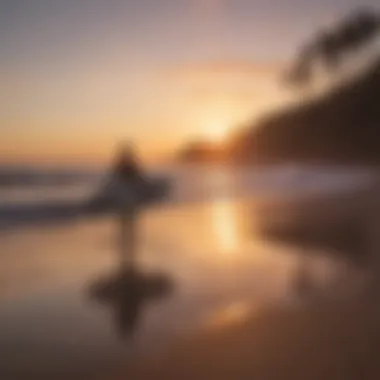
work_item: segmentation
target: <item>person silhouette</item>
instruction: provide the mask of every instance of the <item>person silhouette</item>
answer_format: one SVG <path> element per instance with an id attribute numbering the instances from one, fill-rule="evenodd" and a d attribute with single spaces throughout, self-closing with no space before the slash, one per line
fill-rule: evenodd
<path id="1" fill-rule="evenodd" d="M 131 144 L 122 144 L 117 151 L 115 159 L 111 167 L 99 189 L 86 206 L 92 213 L 99 213 L 111 211 L 120 214 L 121 211 L 132 213 L 147 207 L 152 204 L 162 201 L 167 198 L 171 190 L 171 181 L 167 178 L 163 178 L 151 177 L 145 173 Z"/>
<path id="2" fill-rule="evenodd" d="M 143 173 L 135 153 L 131 144 L 123 144 L 120 149 L 117 155 L 115 163 L 112 170 L 112 176 L 117 181 L 119 209 L 120 236 L 121 254 L 121 260 L 125 265 L 129 264 L 130 269 L 134 268 L 137 250 L 137 226 L 140 207 L 140 198 L 144 183 Z"/>
<path id="3" fill-rule="evenodd" d="M 152 185 L 149 179 L 145 177 L 131 145 L 123 144 L 118 152 L 114 163 L 111 169 L 110 177 L 105 189 L 106 196 L 117 216 L 118 267 L 115 273 L 91 284 L 90 289 L 90 296 L 100 303 L 107 305 L 112 311 L 115 325 L 120 338 L 125 339 L 132 336 L 138 327 L 140 319 L 144 313 L 145 305 L 150 301 L 161 298 L 168 294 L 172 288 L 171 281 L 165 276 L 158 273 L 146 274 L 140 271 L 137 258 L 138 249 L 139 215 L 141 210 L 145 207 L 150 196 L 149 189 Z"/>
<path id="4" fill-rule="evenodd" d="M 113 174 L 117 176 L 120 181 L 130 184 L 135 183 L 139 183 L 143 181 L 143 173 L 142 171 L 134 150 L 131 144 L 123 144 L 120 149 L 118 155 L 117 153 L 116 161 L 113 168 Z"/>

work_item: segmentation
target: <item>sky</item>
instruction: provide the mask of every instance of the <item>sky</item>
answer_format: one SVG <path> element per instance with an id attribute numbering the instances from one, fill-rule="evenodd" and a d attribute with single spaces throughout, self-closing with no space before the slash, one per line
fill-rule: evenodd
<path id="1" fill-rule="evenodd" d="M 47 162 L 56 163 L 103 162 L 120 141 L 133 141 L 142 153 L 153 160 L 191 139 L 202 138 L 217 141 L 225 138 L 239 126 L 285 103 L 290 96 L 278 80 L 283 69 L 295 54 L 299 46 L 315 31 L 326 27 L 351 10 L 364 5 L 376 6 L 379 1 L 327 0 L 45 0 L 0 0 L 0 163 Z"/>

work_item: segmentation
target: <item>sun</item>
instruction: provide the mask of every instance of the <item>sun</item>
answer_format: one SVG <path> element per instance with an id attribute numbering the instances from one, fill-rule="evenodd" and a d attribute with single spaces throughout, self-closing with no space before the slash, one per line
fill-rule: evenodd
<path id="1" fill-rule="evenodd" d="M 229 130 L 229 124 L 218 121 L 214 121 L 207 123 L 207 124 L 204 128 L 204 133 L 207 139 L 213 142 L 215 142 L 219 143 L 224 141 L 228 138 L 227 137 Z"/>

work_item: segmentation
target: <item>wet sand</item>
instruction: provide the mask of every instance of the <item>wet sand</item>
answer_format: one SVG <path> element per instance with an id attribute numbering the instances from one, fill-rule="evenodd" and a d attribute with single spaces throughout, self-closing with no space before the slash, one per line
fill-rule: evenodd
<path id="1" fill-rule="evenodd" d="M 245 379 L 275 380 L 280 379 L 325 379 L 329 380 L 378 379 L 380 375 L 380 364 L 378 359 L 380 343 L 380 307 L 378 303 L 378 292 L 374 294 L 347 300 L 321 301 L 301 306 L 283 309 L 279 308 L 265 308 L 244 320 L 211 329 L 179 343 L 163 354 L 138 363 L 132 371 L 115 377 L 115 379 L 218 379 L 222 380 Z"/>
<path id="2" fill-rule="evenodd" d="M 214 203 L 157 208 L 141 215 L 139 231 L 138 277 L 134 282 L 136 291 L 114 296 L 105 290 L 100 297 L 94 296 L 94 288 L 99 290 L 99 284 L 111 283 L 120 267 L 119 236 L 119 221 L 117 217 L 41 228 L 34 228 L 3 233 L 0 237 L 0 251 L 3 255 L 0 270 L 0 379 L 81 379 L 99 374 L 108 374 L 146 353 L 162 351 L 180 336 L 197 331 L 211 318 L 236 304 L 259 303 L 263 300 L 287 299 L 290 293 L 288 282 L 297 259 L 288 248 L 263 242 L 252 232 L 253 210 L 248 202 L 219 201 Z M 146 284 L 146 278 L 154 280 L 151 284 L 171 282 L 172 288 L 169 293 Z"/>
<path id="3" fill-rule="evenodd" d="M 113 302 L 99 302 L 91 294 L 94 285 L 113 277 L 118 267 L 119 254 L 115 236 L 116 220 L 110 218 L 71 225 L 24 231 L 1 235 L 0 241 L 3 263 L 0 273 L 1 290 L 0 317 L 0 378 L 9 379 L 169 379 L 248 379 L 307 378 L 356 379 L 360 370 L 369 371 L 380 336 L 378 329 L 379 312 L 374 290 L 368 291 L 369 276 L 368 263 L 358 266 L 353 260 L 347 260 L 346 244 L 334 244 L 345 236 L 335 218 L 311 223 L 301 219 L 274 235 L 261 228 L 263 220 L 256 201 L 220 201 L 201 204 L 158 208 L 142 215 L 138 267 L 152 279 L 158 272 L 171 281 L 171 292 L 144 290 L 136 284 L 137 290 L 125 296 L 105 296 Z M 365 219 L 365 232 L 370 225 L 371 233 L 360 235 L 374 253 L 377 248 L 376 233 L 372 216 Z M 315 225 L 317 235 L 310 229 L 305 233 L 303 225 Z M 331 214 L 331 207 L 325 207 L 325 216 Z M 313 207 L 322 214 L 322 204 Z M 276 215 L 284 215 L 284 210 L 279 208 Z M 348 368 L 353 377 L 347 377 Z"/>
<path id="4" fill-rule="evenodd" d="M 114 379 L 201 379 L 238 380 L 258 379 L 262 380 L 295 379 L 355 380 L 380 378 L 379 350 L 380 346 L 380 284 L 378 258 L 380 246 L 379 198 L 376 191 L 362 195 L 356 198 L 342 199 L 314 199 L 313 204 L 297 203 L 297 208 L 286 206 L 294 214 L 288 215 L 287 222 L 275 225 L 265 224 L 261 231 L 266 236 L 292 245 L 299 244 L 307 251 L 307 246 L 317 246 L 324 249 L 329 255 L 346 256 L 348 265 L 358 269 L 356 280 L 351 276 L 338 280 L 335 284 L 322 292 L 312 288 L 301 289 L 291 303 L 271 305 L 264 302 L 252 308 L 233 310 L 197 333 L 179 340 L 163 352 L 140 360 L 121 374 L 116 375 Z"/>

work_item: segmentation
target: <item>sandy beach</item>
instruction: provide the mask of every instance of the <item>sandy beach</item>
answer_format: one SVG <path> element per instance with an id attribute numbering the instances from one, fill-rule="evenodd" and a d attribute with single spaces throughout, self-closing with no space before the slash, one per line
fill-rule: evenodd
<path id="1" fill-rule="evenodd" d="M 269 380 L 280 379 L 327 379 L 331 380 L 356 379 L 377 379 L 380 375 L 380 367 L 378 361 L 378 349 L 380 342 L 380 331 L 379 322 L 380 312 L 376 293 L 342 301 L 334 300 L 314 302 L 306 306 L 289 308 L 264 308 L 242 318 L 211 329 L 177 344 L 164 354 L 138 362 L 137 369 L 114 378 L 121 379 L 127 378 L 142 379 L 257 379 Z"/>
<path id="2" fill-rule="evenodd" d="M 293 245 L 298 243 L 307 251 L 308 246 L 324 247 L 325 253 L 330 254 L 346 254 L 347 260 L 356 270 L 338 279 L 322 291 L 309 286 L 296 290 L 292 302 L 271 304 L 264 301 L 252 307 L 233 307 L 200 331 L 179 340 L 163 353 L 141 359 L 125 372 L 114 379 L 245 379 L 273 380 L 278 379 L 325 379 L 329 380 L 364 379 L 379 379 L 380 367 L 378 360 L 378 349 L 380 345 L 380 323 L 378 260 L 380 227 L 377 188 L 368 191 L 348 198 L 315 199 L 313 203 L 299 203 L 297 209 L 286 204 L 287 211 L 295 212 L 287 219 L 293 222 L 278 226 L 272 232 L 277 241 L 284 240 Z M 354 239 L 349 235 L 354 233 L 359 231 Z"/>
<path id="3" fill-rule="evenodd" d="M 358 378 L 359 369 L 377 368 L 370 360 L 377 341 L 377 309 L 373 278 L 378 242 L 376 206 L 368 206 L 369 195 L 356 191 L 344 196 L 278 197 L 276 202 L 273 197 L 216 197 L 212 200 L 168 203 L 143 211 L 138 222 L 138 256 L 133 276 L 121 274 L 120 217 L 107 216 L 70 223 L 46 225 L 3 231 L 0 236 L 0 248 L 4 258 L 0 272 L 0 377 L 7 380 L 38 379 L 210 379 L 273 379 L 280 374 L 285 378 L 307 378 L 346 379 L 347 370 Z M 372 199 L 376 200 L 376 191 L 370 189 Z M 125 278 L 127 282 L 120 288 L 117 284 Z M 366 350 L 365 361 L 360 350 Z"/>

